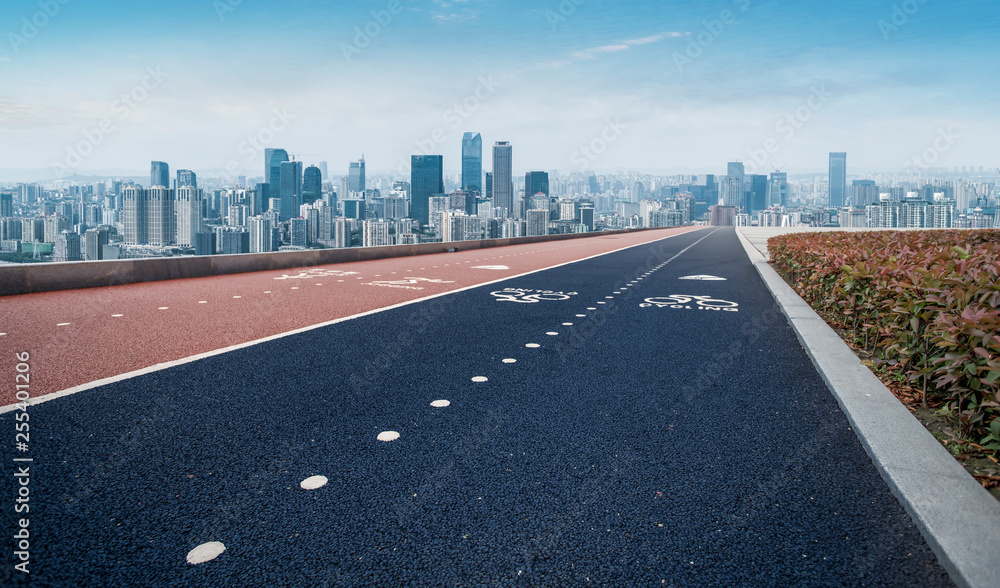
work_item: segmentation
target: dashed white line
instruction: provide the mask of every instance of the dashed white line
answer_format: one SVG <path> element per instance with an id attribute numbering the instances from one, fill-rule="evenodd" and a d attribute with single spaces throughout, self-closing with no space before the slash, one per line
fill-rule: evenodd
<path id="1" fill-rule="evenodd" d="M 66 323 L 60 323 L 55 326 L 68 326 L 72 323 L 68 323 L 68 322 Z"/>
<path id="2" fill-rule="evenodd" d="M 160 307 L 157 309 L 162 310 L 166 310 L 170 308 L 168 307 Z"/>
<path id="3" fill-rule="evenodd" d="M 551 331 L 550 332 L 546 332 L 546 335 L 551 336 L 556 336 L 560 333 L 552 331 Z"/>
<path id="4" fill-rule="evenodd" d="M 571 322 L 565 322 L 561 324 L 564 326 L 571 326 L 574 324 Z"/>
<path id="5" fill-rule="evenodd" d="M 400 434 L 395 431 L 384 431 L 379 433 L 377 437 L 378 440 L 384 442 L 390 442 L 395 440 L 399 438 Z"/>
<path id="6" fill-rule="evenodd" d="M 539 344 L 535 343 L 527 343 L 525 346 L 525 347 L 530 348 L 539 348 L 540 346 Z"/>
<path id="7" fill-rule="evenodd" d="M 441 399 L 443 400 L 436 400 L 431 402 L 430 405 L 433 407 L 438 408 L 442 408 L 447 407 L 450 405 L 450 401 Z"/>
<path id="8" fill-rule="evenodd" d="M 474 382 L 480 383 L 488 381 L 488 378 L 484 376 L 476 376 L 470 379 Z"/>
<path id="9" fill-rule="evenodd" d="M 110 316 L 114 317 L 112 318 L 117 318 L 125 316 L 122 314 L 114 314 Z"/>
<path id="10" fill-rule="evenodd" d="M 206 304 L 209 302 L 202 300 L 204 301 L 199 301 L 198 304 Z"/>
<path id="11" fill-rule="evenodd" d="M 501 361 L 504 363 L 509 364 L 516 363 L 517 360 L 512 358 L 506 358 Z"/>
<path id="12" fill-rule="evenodd" d="M 242 297 L 238 295 L 234 295 L 233 297 L 234 299 L 238 299 L 242 298 Z"/>

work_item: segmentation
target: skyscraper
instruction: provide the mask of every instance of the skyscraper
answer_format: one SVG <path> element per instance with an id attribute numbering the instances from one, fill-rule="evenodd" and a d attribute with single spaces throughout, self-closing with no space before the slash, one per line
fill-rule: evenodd
<path id="1" fill-rule="evenodd" d="M 492 191 L 494 207 L 504 209 L 504 217 L 511 217 L 514 210 L 514 199 L 512 171 L 512 147 L 508 141 L 497 141 L 493 148 L 493 182 Z"/>
<path id="2" fill-rule="evenodd" d="M 349 184 L 348 188 L 350 192 L 360 193 L 364 193 L 366 188 L 365 181 L 365 162 L 363 154 L 361 158 L 358 162 L 351 162 L 349 168 Z M 354 197 L 350 195 L 344 195 L 341 197 Z"/>
<path id="3" fill-rule="evenodd" d="M 147 190 L 138 186 L 128 186 L 122 189 L 123 206 L 121 219 L 124 227 L 124 244 L 145 244 L 148 240 L 147 218 L 148 200 L 148 194 Z"/>
<path id="4" fill-rule="evenodd" d="M 158 161 L 151 161 L 150 187 L 161 186 L 165 188 L 170 188 L 169 167 L 167 163 Z"/>
<path id="5" fill-rule="evenodd" d="M 202 203 L 203 199 L 203 191 L 193 186 L 184 186 L 176 190 L 176 198 L 174 203 L 176 222 L 176 244 L 185 247 L 194 247 L 196 243 L 196 236 L 203 231 Z"/>
<path id="6" fill-rule="evenodd" d="M 309 204 L 321 198 L 322 194 L 322 172 L 321 168 L 314 166 L 309 166 L 304 170 L 303 189 L 303 204 Z"/>
<path id="7" fill-rule="evenodd" d="M 180 189 L 184 187 L 197 187 L 197 179 L 196 175 L 192 170 L 180 169 L 176 173 L 176 182 L 175 189 Z"/>
<path id="8" fill-rule="evenodd" d="M 759 175 L 755 174 L 750 176 L 749 187 L 750 188 L 747 192 L 745 211 L 751 215 L 758 211 L 767 208 L 768 175 Z"/>
<path id="9" fill-rule="evenodd" d="M 171 245 L 175 243 L 176 233 L 176 222 L 174 202 L 175 198 L 175 191 L 164 186 L 156 186 L 148 190 L 147 220 L 148 244 L 159 246 Z"/>
<path id="10" fill-rule="evenodd" d="M 744 164 L 741 162 L 728 162 L 727 175 L 723 178 L 721 193 L 719 195 L 719 204 L 723 206 L 738 208 L 743 207 L 745 203 L 745 179 Z"/>
<path id="11" fill-rule="evenodd" d="M 829 206 L 839 208 L 845 206 L 847 185 L 846 180 L 846 152 L 831 152 L 829 156 Z"/>
<path id="12" fill-rule="evenodd" d="M 480 133 L 467 133 L 463 134 L 462 147 L 462 189 L 467 192 L 477 192 L 482 193 L 482 139 Z"/>
<path id="13" fill-rule="evenodd" d="M 262 203 L 266 203 L 272 198 L 278 198 L 280 194 L 280 175 L 281 163 L 289 161 L 287 150 L 281 149 L 265 148 L 265 173 L 264 186 L 258 186 L 259 197 Z"/>
<path id="14" fill-rule="evenodd" d="M 493 172 L 486 172 L 485 175 L 484 188 L 483 195 L 485 199 L 490 200 L 492 206 L 493 190 Z"/>
<path id="15" fill-rule="evenodd" d="M 540 171 L 526 172 L 525 181 L 525 187 L 524 198 L 528 199 L 535 196 L 538 193 L 542 193 L 546 196 L 550 196 L 549 179 L 549 173 Z"/>
<path id="16" fill-rule="evenodd" d="M 768 186 L 767 205 L 769 207 L 785 206 L 787 203 L 787 173 L 776 171 L 770 175 Z"/>
<path id="17" fill-rule="evenodd" d="M 410 208 L 411 216 L 423 225 L 430 224 L 429 200 L 432 196 L 444 193 L 443 174 L 443 155 L 412 155 L 411 160 L 411 201 Z"/>
<path id="18" fill-rule="evenodd" d="M 279 196 L 281 203 L 281 209 L 279 213 L 279 219 L 283 221 L 298 216 L 299 207 L 302 203 L 302 190 L 303 165 L 301 161 L 285 161 L 280 164 L 280 187 Z"/>

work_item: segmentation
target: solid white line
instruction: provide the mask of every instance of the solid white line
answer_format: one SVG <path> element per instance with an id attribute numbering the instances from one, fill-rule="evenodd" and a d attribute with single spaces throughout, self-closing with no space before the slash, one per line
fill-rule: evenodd
<path id="1" fill-rule="evenodd" d="M 301 328 L 251 341 L 155 365 L 114 376 L 97 380 L 45 395 L 33 397 L 26 402 L 32 406 L 112 383 L 159 371 L 274 340 L 320 328 L 430 300 L 436 298 L 470 290 L 588 260 L 697 231 L 686 231 L 678 234 L 655 238 L 602 253 L 506 277 L 416 299 Z M 0 407 L 0 415 L 18 408 L 22 403 Z M 686 251 L 708 236 L 707 235 L 682 251 Z"/>

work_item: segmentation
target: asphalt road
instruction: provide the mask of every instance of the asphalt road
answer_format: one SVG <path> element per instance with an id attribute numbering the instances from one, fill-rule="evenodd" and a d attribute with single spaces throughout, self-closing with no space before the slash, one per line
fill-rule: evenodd
<path id="1" fill-rule="evenodd" d="M 730 229 L 700 231 L 316 329 L 115 383 L 30 407 L 31 586 L 808 586 L 934 586 L 951 584 L 917 530 L 885 486 Z M 210 541 L 224 543 L 225 551 L 204 563 L 187 563 L 190 551 Z M 3 503 L 4 529 L 17 529 L 10 491 Z M 0 575 L 4 585 L 24 582 L 9 562 Z M 16 411 L 0 415 L 0 430 L 13 434 Z M 307 491 L 300 484 L 318 474 L 328 483 Z M 7 462 L 18 456 L 5 444 Z M 708 275 L 725 280 L 682 279 Z"/>

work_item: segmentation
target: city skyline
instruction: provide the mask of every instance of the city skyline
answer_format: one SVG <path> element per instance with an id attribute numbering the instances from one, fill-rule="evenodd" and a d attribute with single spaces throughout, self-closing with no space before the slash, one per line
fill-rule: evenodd
<path id="1" fill-rule="evenodd" d="M 83 5 L 55 0 L 47 15 L 39 3 L 19 2 L 0 19 L 8 43 L 0 46 L 0 69 L 7 83 L 0 97 L 0 168 L 89 170 L 142 169 L 151 160 L 167 161 L 178 168 L 258 174 L 263 149 L 280 147 L 308 162 L 329 161 L 336 171 L 365 152 L 373 170 L 406 174 L 411 154 L 443 155 L 446 173 L 461 169 L 461 135 L 474 130 L 488 143 L 507 139 L 518 148 L 518 170 L 597 170 L 630 169 L 696 174 L 717 169 L 719 161 L 745 161 L 748 173 L 770 173 L 772 164 L 792 173 L 823 171 L 829 151 L 851 151 L 854 170 L 998 165 L 993 141 L 1000 124 L 992 104 L 1000 84 L 989 68 L 996 57 L 997 8 L 985 2 L 849 2 L 805 8 L 788 3 L 743 0 L 702 3 L 638 2 L 622 7 L 609 2 L 566 0 L 560 3 L 407 1 L 359 3 L 305 1 L 279 13 L 252 1 L 182 2 L 157 7 L 111 2 Z"/>

